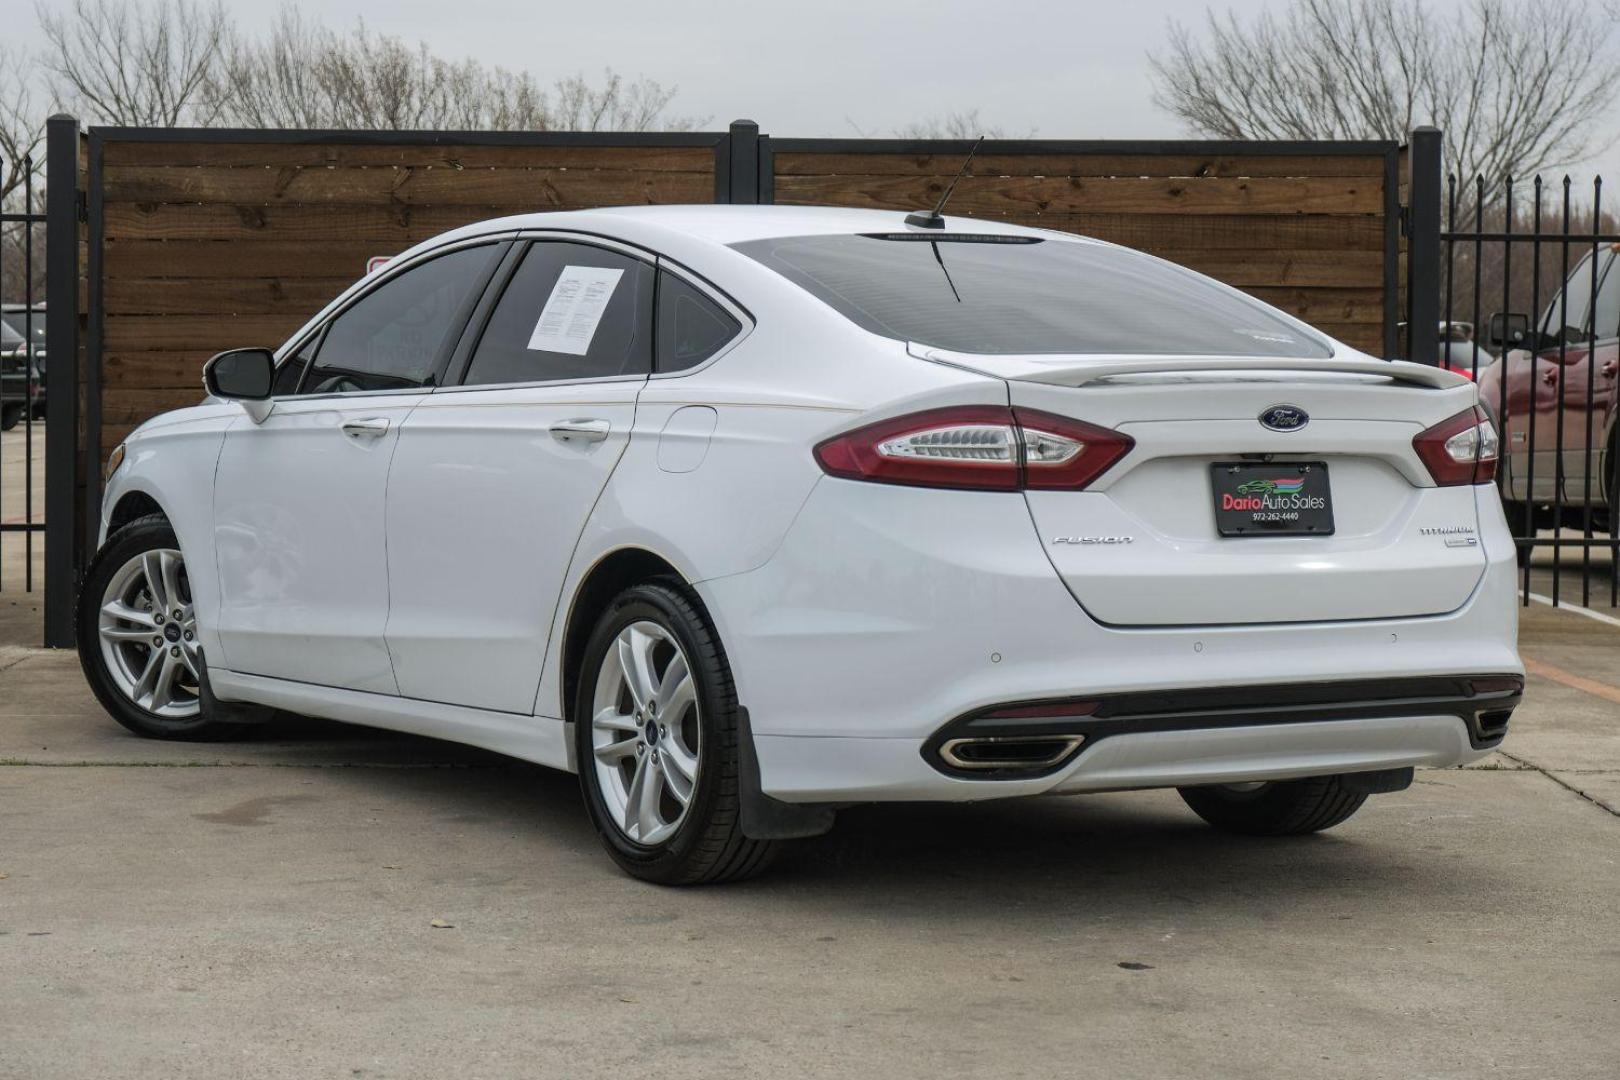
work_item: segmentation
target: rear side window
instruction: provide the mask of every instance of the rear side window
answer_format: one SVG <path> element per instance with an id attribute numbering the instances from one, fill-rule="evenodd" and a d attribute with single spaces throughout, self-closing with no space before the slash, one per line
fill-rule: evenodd
<path id="1" fill-rule="evenodd" d="M 1270 308 L 1195 273 L 1130 250 L 1096 243 L 995 235 L 901 233 L 828 235 L 748 241 L 733 247 L 788 278 L 865 329 L 885 336 L 959 352 L 986 354 L 1087 354 L 1330 357 L 1331 349 L 1322 339 L 1296 327 Z"/>
<path id="2" fill-rule="evenodd" d="M 494 309 L 470 361 L 464 385 L 481 385 L 584 379 L 649 373 L 652 367 L 653 269 L 649 264 L 615 251 L 564 241 L 536 241 L 530 246 Z"/>
<path id="3" fill-rule="evenodd" d="M 708 296 L 669 271 L 660 271 L 658 293 L 656 368 L 659 372 L 682 371 L 705 362 L 735 337 L 743 329 L 738 320 Z"/>
<path id="4" fill-rule="evenodd" d="M 484 245 L 454 251 L 417 265 L 383 283 L 336 317 L 325 334 L 313 365 L 301 388 L 304 395 L 422 387 L 432 385 L 451 333 L 459 327 L 463 310 L 475 288 L 481 287 L 499 246 Z"/>

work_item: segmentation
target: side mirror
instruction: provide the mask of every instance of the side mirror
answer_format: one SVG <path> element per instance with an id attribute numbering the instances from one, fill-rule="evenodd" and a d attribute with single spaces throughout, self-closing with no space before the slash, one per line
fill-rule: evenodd
<path id="1" fill-rule="evenodd" d="M 244 348 L 217 353 L 204 366 L 204 381 L 207 392 L 214 397 L 241 402 L 255 423 L 261 422 L 270 414 L 275 358 L 269 350 L 261 348 Z"/>
<path id="2" fill-rule="evenodd" d="M 1504 349 L 1528 348 L 1530 344 L 1530 320 L 1527 315 L 1514 313 L 1493 313 L 1489 319 L 1486 341 L 1488 345 Z"/>

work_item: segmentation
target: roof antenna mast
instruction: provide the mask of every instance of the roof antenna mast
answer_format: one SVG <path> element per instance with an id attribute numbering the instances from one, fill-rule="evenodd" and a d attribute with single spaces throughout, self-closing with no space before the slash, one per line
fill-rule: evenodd
<path id="1" fill-rule="evenodd" d="M 905 224 L 922 228 L 943 229 L 945 224 L 942 212 L 960 180 L 967 175 L 972 161 L 985 136 L 980 135 L 974 143 L 956 176 L 946 188 L 934 208 L 928 212 L 919 211 L 908 214 L 904 220 Z"/>

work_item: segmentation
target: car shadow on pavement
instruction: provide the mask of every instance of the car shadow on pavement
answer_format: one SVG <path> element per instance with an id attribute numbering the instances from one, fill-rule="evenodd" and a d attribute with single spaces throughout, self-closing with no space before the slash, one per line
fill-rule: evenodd
<path id="1" fill-rule="evenodd" d="M 736 902 L 784 905 L 807 912 L 866 908 L 888 919 L 932 918 L 953 911 L 967 918 L 1040 919 L 1078 917 L 1075 901 L 1085 899 L 1085 918 L 1121 918 L 1133 922 L 1212 903 L 1262 921 L 1306 908 L 1332 919 L 1331 908 L 1355 900 L 1443 894 L 1466 906 L 1493 890 L 1488 872 L 1470 860 L 1464 834 L 1444 844 L 1368 810 L 1331 833 L 1264 840 L 1223 834 L 1201 823 L 1172 791 L 952 804 L 886 804 L 845 809 L 830 835 L 788 844 L 774 869 L 756 881 L 721 887 Z M 488 827 L 523 844 L 587 851 L 597 845 L 573 775 L 456 745 L 291 717 L 266 728 L 261 740 L 301 740 L 305 763 L 318 764 L 317 747 L 330 746 L 336 764 L 347 740 L 396 740 L 410 767 L 343 769 L 345 783 L 362 787 L 369 799 L 430 800 L 460 830 Z M 604 886 L 632 885 L 603 854 L 598 865 Z"/>

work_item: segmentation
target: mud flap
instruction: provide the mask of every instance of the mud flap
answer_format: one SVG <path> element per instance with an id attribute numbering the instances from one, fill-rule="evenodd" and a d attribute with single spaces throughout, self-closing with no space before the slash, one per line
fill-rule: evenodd
<path id="1" fill-rule="evenodd" d="M 822 835 L 831 829 L 835 820 L 835 807 L 822 804 L 793 804 L 776 799 L 763 792 L 759 764 L 748 709 L 738 706 L 739 790 L 742 833 L 749 838 L 759 840 L 804 838 Z"/>
<path id="2" fill-rule="evenodd" d="M 269 721 L 276 714 L 273 708 L 247 703 L 221 701 L 214 696 L 208 674 L 206 660 L 203 650 L 198 648 L 198 672 L 199 694 L 202 715 L 217 722 L 232 724 L 261 724 Z"/>

